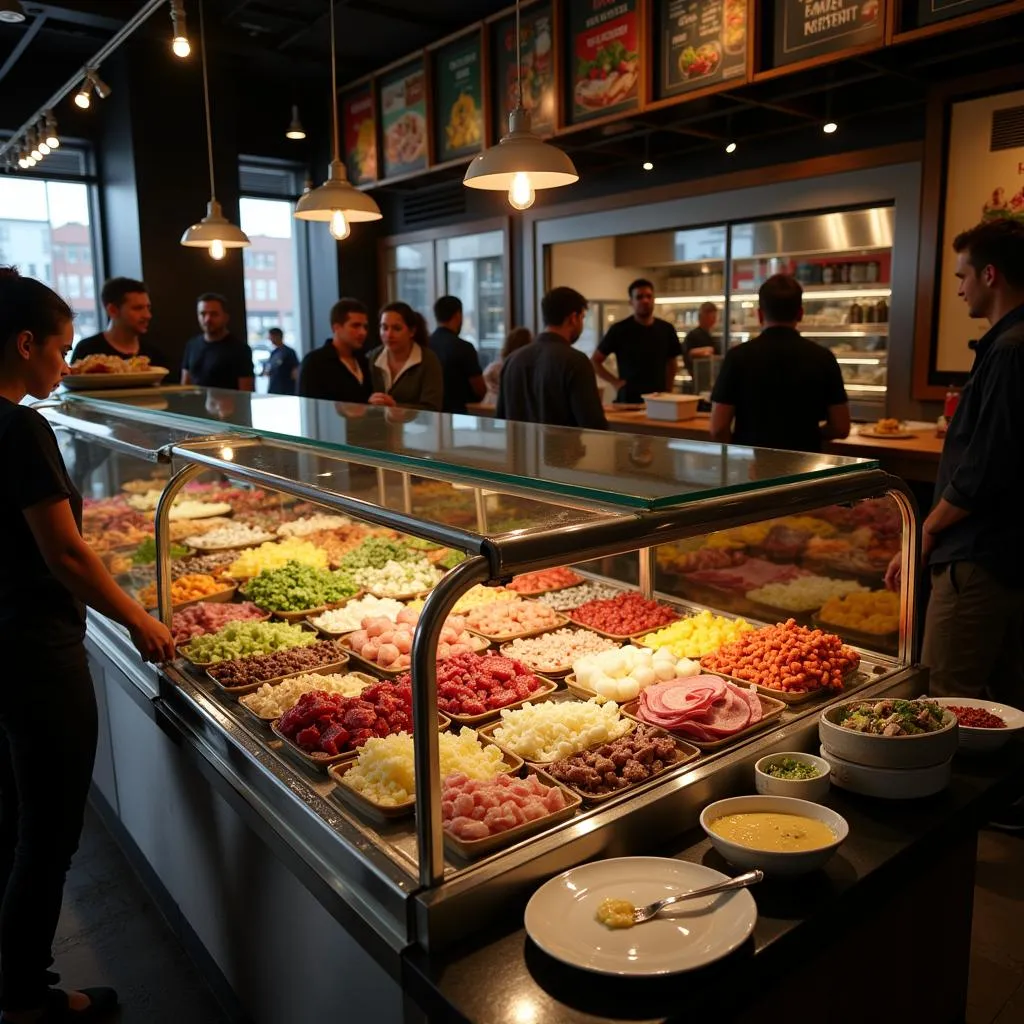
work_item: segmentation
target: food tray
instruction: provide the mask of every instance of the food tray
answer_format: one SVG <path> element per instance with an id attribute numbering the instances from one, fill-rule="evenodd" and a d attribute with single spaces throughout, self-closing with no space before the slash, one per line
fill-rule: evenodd
<path id="1" fill-rule="evenodd" d="M 157 385 L 167 377 L 171 370 L 161 367 L 154 367 L 145 371 L 119 373 L 115 372 L 106 373 L 100 372 L 70 374 L 63 377 L 60 382 L 63 387 L 69 390 L 94 390 L 99 391 L 130 388 L 148 385 Z"/>
<path id="2" fill-rule="evenodd" d="M 247 694 L 239 697 L 238 703 L 246 713 L 263 724 L 268 724 L 277 720 L 278 716 L 267 716 L 261 715 L 252 710 L 245 701 Z M 348 674 L 356 675 L 365 681 L 367 687 L 379 683 L 379 680 L 363 672 L 355 671 Z M 316 674 L 323 675 L 332 674 L 332 670 L 328 667 L 323 669 L 318 669 L 308 674 Z"/>
<path id="3" fill-rule="evenodd" d="M 361 593 L 370 595 L 381 599 L 388 598 L 401 602 L 405 602 L 423 598 L 430 594 L 433 588 L 399 595 L 382 593 L 376 590 L 371 587 L 366 589 Z"/>
<path id="4" fill-rule="evenodd" d="M 702 671 L 719 676 L 743 688 L 749 688 L 752 684 L 760 695 L 771 697 L 788 705 L 798 705 L 827 696 L 835 697 L 850 690 L 849 684 L 856 678 L 860 670 L 856 669 L 846 674 L 843 678 L 843 688 L 840 692 L 823 688 L 809 691 L 785 691 L 772 689 L 713 669 L 705 669 L 702 665 Z"/>
<path id="5" fill-rule="evenodd" d="M 233 599 L 238 588 L 234 585 L 223 590 L 214 592 L 197 599 L 175 604 L 172 605 L 172 613 L 203 602 L 218 603 L 228 603 Z"/>
<path id="6" fill-rule="evenodd" d="M 189 545 L 199 554 L 214 554 L 233 551 L 239 551 L 258 546 L 263 543 L 271 542 L 277 539 L 273 534 L 266 534 L 262 540 L 251 540 L 243 543 L 228 545 L 212 546 L 199 543 Z M 194 539 L 201 540 L 201 534 Z"/>
<path id="7" fill-rule="evenodd" d="M 523 756 L 517 754 L 510 748 L 506 747 L 494 737 L 494 730 L 503 723 L 500 721 L 495 721 L 477 728 L 479 734 L 494 743 L 502 749 L 515 756 Z M 561 759 L 555 758 L 547 761 L 527 760 L 527 763 L 543 768 Z M 626 717 L 630 725 L 630 733 L 636 727 L 636 720 L 628 716 L 623 716 L 620 707 L 620 717 Z"/>
<path id="8" fill-rule="evenodd" d="M 282 742 L 282 749 L 304 762 L 322 771 L 327 771 L 331 765 L 336 765 L 348 761 L 354 761 L 358 754 L 358 748 L 338 755 L 332 755 L 305 751 L 280 731 L 276 720 L 270 724 L 271 730 L 277 739 Z M 438 713 L 438 729 L 442 732 L 448 729 L 450 725 L 450 721 L 447 717 Z"/>
<path id="9" fill-rule="evenodd" d="M 518 639 L 525 639 L 535 637 L 564 627 L 569 624 L 570 619 L 559 612 L 554 612 L 559 621 L 540 628 L 518 633 L 498 635 L 487 634 L 474 627 L 471 631 L 485 638 L 491 643 L 502 644 Z"/>
<path id="10" fill-rule="evenodd" d="M 558 586 L 528 591 L 513 590 L 521 599 L 526 599 L 547 593 L 552 593 L 580 585 L 589 581 L 585 578 L 577 573 L 577 578 L 574 582 L 562 584 Z M 515 577 L 512 578 L 514 583 Z M 514 589 L 510 587 L 507 589 Z"/>
<path id="11" fill-rule="evenodd" d="M 626 635 L 618 634 L 612 634 L 593 626 L 569 617 L 569 621 L 576 627 L 589 630 L 605 638 L 618 642 L 623 645 L 666 627 L 687 616 L 680 612 L 674 619 L 667 623 Z"/>
<path id="12" fill-rule="evenodd" d="M 692 743 L 680 739 L 673 734 L 654 726 L 648 726 L 655 731 L 671 737 L 675 745 L 676 750 L 674 759 L 660 771 L 639 783 L 631 783 L 619 790 L 604 794 L 588 794 L 567 783 L 562 782 L 544 770 L 545 765 L 540 765 L 538 773 L 545 779 L 566 787 L 581 798 L 582 802 L 591 805 L 604 803 L 627 794 L 631 795 L 638 789 L 658 780 L 669 772 L 700 757 L 701 751 Z M 556 762 L 549 762 L 547 767 Z"/>
<path id="13" fill-rule="evenodd" d="M 872 648 L 882 647 L 890 650 L 896 646 L 899 636 L 899 628 L 885 633 L 870 633 L 846 627 L 836 623 L 831 623 L 821 619 L 815 614 L 813 621 L 814 627 L 824 629 L 841 637 L 845 643 L 863 647 Z"/>
<path id="14" fill-rule="evenodd" d="M 338 671 L 348 664 L 349 659 L 347 658 L 312 668 L 308 668 L 237 687 L 224 686 L 209 672 L 208 667 L 204 672 L 205 677 L 216 687 L 223 692 L 235 696 L 246 694 L 252 692 L 265 684 L 273 685 L 279 683 L 292 676 L 310 673 L 324 674 Z"/>
<path id="15" fill-rule="evenodd" d="M 411 666 L 397 670 L 379 667 L 376 663 L 371 662 L 352 651 L 344 638 L 351 634 L 340 634 L 342 641 L 342 645 L 348 653 L 350 659 L 367 671 L 371 671 L 386 679 L 394 679 L 404 674 L 411 672 Z M 477 645 L 473 648 L 478 653 L 489 648 L 489 642 L 483 637 L 473 634 L 473 638 Z"/>
<path id="16" fill-rule="evenodd" d="M 774 723 L 786 709 L 787 705 L 784 701 L 758 693 L 762 711 L 762 717 L 760 721 L 730 736 L 713 741 L 702 741 L 685 734 L 666 729 L 672 735 L 704 752 L 716 751 L 741 741 Z M 639 699 L 622 706 L 622 713 L 644 724 L 648 724 L 638 717 Z"/>
<path id="17" fill-rule="evenodd" d="M 191 641 L 187 643 L 178 645 L 176 649 L 178 654 L 193 666 L 203 671 L 211 665 L 219 663 L 219 661 L 199 661 L 192 658 L 188 651 Z M 249 622 L 264 622 L 269 620 L 270 615 L 268 614 L 259 619 L 242 620 Z M 222 661 L 235 659 L 219 659 Z M 227 622 L 225 625 L 231 624 Z"/>
<path id="18" fill-rule="evenodd" d="M 793 611 L 761 603 L 747 598 L 752 612 L 752 617 L 770 624 L 784 624 L 788 619 L 792 619 L 799 625 L 810 626 L 817 611 L 822 606 L 803 611 Z"/>
<path id="19" fill-rule="evenodd" d="M 314 608 L 296 611 L 283 611 L 271 610 L 274 616 L 290 623 L 302 622 L 310 617 L 329 610 L 334 610 L 343 606 L 349 601 L 362 596 L 362 592 L 358 591 L 352 596 L 341 601 L 328 604 Z"/>
<path id="20" fill-rule="evenodd" d="M 476 727 L 499 715 L 502 711 L 515 709 L 521 707 L 528 702 L 532 703 L 546 698 L 557 690 L 559 684 L 555 681 L 547 679 L 538 673 L 534 673 L 535 677 L 541 680 L 542 685 L 528 697 L 505 706 L 487 711 L 480 715 L 472 716 L 461 716 L 445 712 L 452 721 L 460 726 Z"/>
<path id="21" fill-rule="evenodd" d="M 343 781 L 344 777 L 357 761 L 355 757 L 345 763 L 328 767 L 328 773 L 336 785 L 331 795 L 374 820 L 385 822 L 414 813 L 416 804 L 415 797 L 397 806 L 381 805 L 348 786 Z M 504 774 L 517 775 L 522 769 L 524 764 L 523 760 L 502 750 L 503 760 L 508 767 Z M 482 740 L 484 745 L 497 746 L 489 741 Z"/>
<path id="22" fill-rule="evenodd" d="M 583 802 L 579 794 L 532 766 L 527 766 L 526 774 L 537 776 L 545 785 L 558 787 L 566 797 L 567 806 L 561 810 L 524 823 L 512 829 L 477 840 L 464 840 L 454 836 L 444 829 L 444 841 L 446 849 L 465 860 L 469 860 L 486 855 L 573 817 Z"/>
<path id="23" fill-rule="evenodd" d="M 506 657 L 515 658 L 520 661 L 528 668 L 536 673 L 549 677 L 562 677 L 572 672 L 572 663 L 570 662 L 555 666 L 535 666 L 528 664 L 523 658 L 518 658 L 505 649 L 510 646 L 512 640 L 501 646 L 499 650 L 500 654 Z M 545 632 L 551 632 L 554 630 L 549 630 Z M 593 630 L 587 630 L 593 633 Z"/>

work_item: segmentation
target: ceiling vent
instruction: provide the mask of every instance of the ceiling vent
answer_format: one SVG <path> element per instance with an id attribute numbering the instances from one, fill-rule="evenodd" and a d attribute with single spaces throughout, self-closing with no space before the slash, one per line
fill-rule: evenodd
<path id="1" fill-rule="evenodd" d="M 990 151 L 994 152 L 1024 147 L 1024 105 L 994 111 L 992 118 Z"/>
<path id="2" fill-rule="evenodd" d="M 417 189 L 403 196 L 401 210 L 404 227 L 421 227 L 440 221 L 463 216 L 466 212 L 466 190 L 461 181 L 457 180 L 434 187 Z"/>

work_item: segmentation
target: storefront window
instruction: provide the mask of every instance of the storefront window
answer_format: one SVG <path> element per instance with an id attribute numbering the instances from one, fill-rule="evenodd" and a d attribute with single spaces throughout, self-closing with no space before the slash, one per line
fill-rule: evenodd
<path id="1" fill-rule="evenodd" d="M 95 283 L 98 273 L 95 264 L 88 183 L 6 175 L 0 179 L 0 265 L 16 264 L 27 275 L 43 281 L 70 301 L 76 313 L 74 327 L 76 340 L 97 332 L 103 323 Z"/>

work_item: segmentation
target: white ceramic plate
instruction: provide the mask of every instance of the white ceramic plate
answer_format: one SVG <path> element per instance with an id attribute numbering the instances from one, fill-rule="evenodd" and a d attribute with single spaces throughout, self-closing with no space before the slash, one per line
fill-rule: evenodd
<path id="1" fill-rule="evenodd" d="M 975 698 L 943 697 L 930 698 L 943 707 L 957 706 L 982 709 L 1003 719 L 1006 723 L 1006 728 L 983 728 L 958 725 L 960 747 L 964 750 L 978 752 L 990 752 L 1001 748 L 1020 730 L 1024 727 L 1024 712 L 999 702 Z"/>
<path id="2" fill-rule="evenodd" d="M 128 388 L 158 384 L 171 372 L 165 368 L 155 367 L 148 371 L 133 373 L 100 373 L 74 374 L 64 377 L 61 382 L 65 388 L 73 390 L 104 390 Z"/>
<path id="3" fill-rule="evenodd" d="M 598 906 L 604 898 L 626 899 L 639 907 L 666 896 L 726 881 L 728 876 L 702 865 L 667 858 L 649 857 L 628 857 L 593 862 L 576 867 L 550 880 L 533 894 L 525 911 L 525 929 L 533 941 L 549 955 L 572 966 L 597 973 L 622 976 L 652 976 L 679 973 L 699 968 L 726 956 L 743 944 L 752 932 L 758 915 L 755 901 L 747 890 L 687 901 L 665 911 L 652 921 L 627 929 L 609 929 L 595 919 Z"/>

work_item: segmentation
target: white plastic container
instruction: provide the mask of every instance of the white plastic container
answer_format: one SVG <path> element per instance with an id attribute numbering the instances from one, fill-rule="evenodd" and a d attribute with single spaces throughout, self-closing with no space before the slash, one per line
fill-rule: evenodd
<path id="1" fill-rule="evenodd" d="M 651 419 L 674 421 L 690 419 L 696 416 L 700 399 L 698 395 L 679 395 L 670 393 L 658 392 L 641 396 L 645 403 L 647 416 Z"/>

